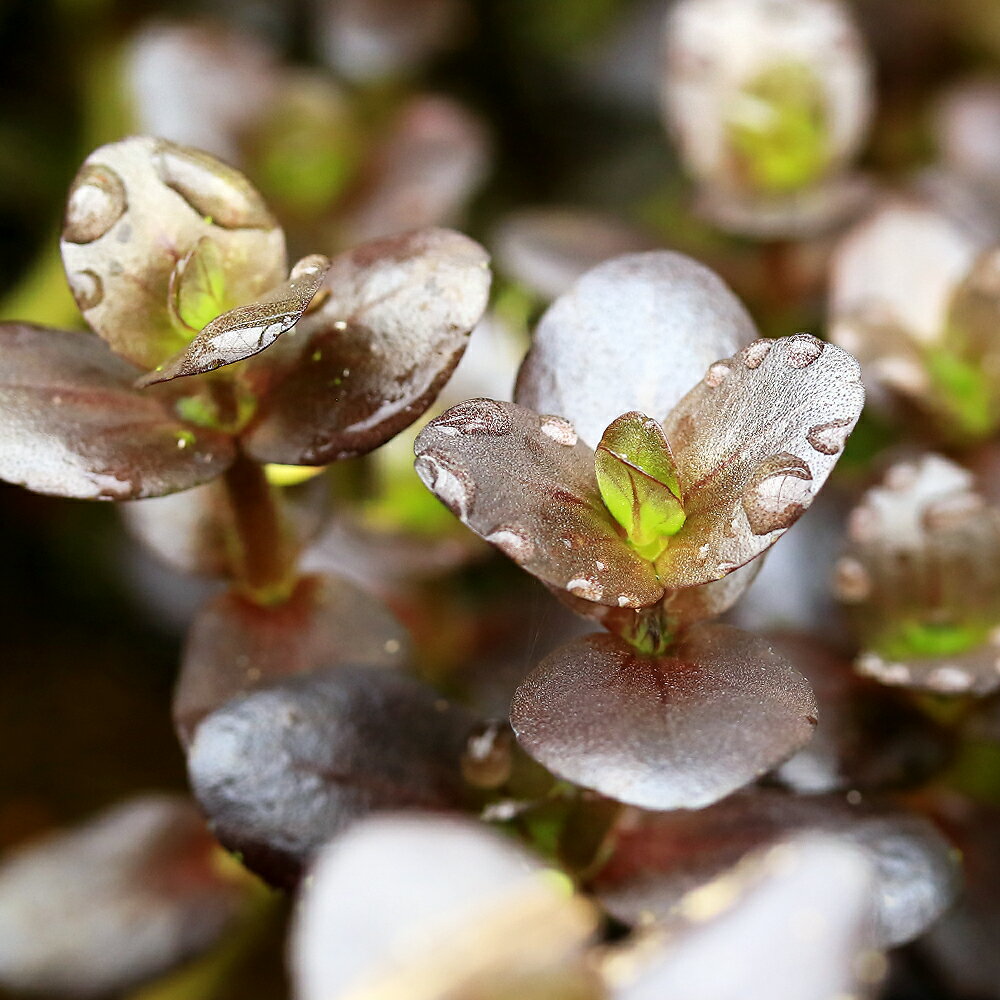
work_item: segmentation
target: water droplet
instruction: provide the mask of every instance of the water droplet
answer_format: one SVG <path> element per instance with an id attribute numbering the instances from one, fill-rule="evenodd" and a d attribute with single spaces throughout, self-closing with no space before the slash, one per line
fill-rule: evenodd
<path id="1" fill-rule="evenodd" d="M 770 352 L 773 346 L 773 341 L 766 339 L 759 339 L 746 347 L 742 353 L 743 360 L 747 368 L 752 369 L 758 368 Z"/>
<path id="2" fill-rule="evenodd" d="M 911 671 L 905 664 L 885 661 L 879 655 L 869 652 L 860 656 L 857 662 L 858 673 L 872 677 L 886 684 L 897 685 L 908 684 L 911 680 Z"/>
<path id="3" fill-rule="evenodd" d="M 789 527 L 805 510 L 811 499 L 811 473 L 807 465 L 800 459 L 788 453 L 781 453 L 766 460 L 756 470 L 744 491 L 741 502 L 752 532 L 758 536 Z"/>
<path id="4" fill-rule="evenodd" d="M 569 581 L 566 585 L 565 589 L 575 596 L 588 600 L 597 602 L 601 600 L 603 596 L 603 586 L 596 580 L 590 578 L 580 577 Z"/>
<path id="5" fill-rule="evenodd" d="M 818 359 L 824 350 L 824 344 L 810 335 L 798 335 L 787 339 L 787 361 L 792 367 L 800 369 L 806 368 Z"/>
<path id="6" fill-rule="evenodd" d="M 414 467 L 421 480 L 455 515 L 464 520 L 467 518 L 471 504 L 475 495 L 475 487 L 468 473 L 446 454 L 438 451 L 426 451 L 417 457 Z"/>
<path id="7" fill-rule="evenodd" d="M 717 362 L 709 367 L 704 379 L 706 385 L 712 388 L 716 388 L 730 375 L 731 369 L 729 365 L 723 362 Z"/>
<path id="8" fill-rule="evenodd" d="M 204 153 L 168 143 L 162 143 L 154 160 L 157 171 L 163 183 L 179 194 L 200 217 L 210 219 L 213 224 L 229 229 L 248 228 L 272 229 L 275 223 L 260 195 L 241 174 Z"/>
<path id="9" fill-rule="evenodd" d="M 511 421 L 505 409 L 497 402 L 487 399 L 471 399 L 452 407 L 432 423 L 434 427 L 444 430 L 450 429 L 464 435 L 485 435 L 499 437 L 509 434 L 512 429 Z"/>
<path id="10" fill-rule="evenodd" d="M 520 531 L 508 526 L 503 526 L 495 529 L 485 537 L 487 541 L 499 548 L 503 553 L 516 562 L 522 562 L 531 558 L 535 551 L 535 545 Z"/>
<path id="11" fill-rule="evenodd" d="M 571 423 L 563 418 L 556 416 L 547 415 L 542 417 L 540 427 L 541 431 L 559 444 L 569 447 L 575 446 L 578 439 L 575 429 Z"/>
<path id="12" fill-rule="evenodd" d="M 927 684 L 935 690 L 945 692 L 954 693 L 968 691 L 973 685 L 973 678 L 967 671 L 955 665 L 945 664 L 934 669 L 927 675 Z"/>
<path id="13" fill-rule="evenodd" d="M 818 452 L 828 455 L 834 455 L 842 451 L 852 423 L 851 419 L 842 419 L 811 427 L 807 433 L 806 438 L 809 444 Z"/>
<path id="14" fill-rule="evenodd" d="M 843 601 L 849 603 L 858 603 L 864 601 L 871 595 L 872 581 L 866 569 L 857 559 L 850 557 L 842 557 L 836 564 L 834 572 L 834 589 L 838 597 Z"/>
<path id="15" fill-rule="evenodd" d="M 69 194 L 62 238 L 71 243 L 82 244 L 90 243 L 107 233 L 128 208 L 125 187 L 119 175 L 108 166 L 92 164 L 83 167 L 76 177 Z"/>
<path id="16" fill-rule="evenodd" d="M 68 280 L 73 296 L 82 312 L 96 307 L 102 301 L 104 296 L 103 283 L 100 277 L 93 271 L 88 269 L 68 274 Z"/>

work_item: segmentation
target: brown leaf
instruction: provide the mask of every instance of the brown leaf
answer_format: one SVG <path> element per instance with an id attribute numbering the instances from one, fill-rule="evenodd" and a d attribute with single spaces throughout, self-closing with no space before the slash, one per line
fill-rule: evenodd
<path id="1" fill-rule="evenodd" d="M 0 352 L 5 360 L 0 378 L 0 477 L 38 492 L 75 498 L 121 500 L 155 496 L 191 488 L 221 475 L 234 459 L 232 439 L 220 432 L 187 426 L 173 416 L 161 395 L 134 390 L 135 368 L 112 354 L 101 340 L 88 334 L 66 332 L 23 324 L 0 325 Z"/>

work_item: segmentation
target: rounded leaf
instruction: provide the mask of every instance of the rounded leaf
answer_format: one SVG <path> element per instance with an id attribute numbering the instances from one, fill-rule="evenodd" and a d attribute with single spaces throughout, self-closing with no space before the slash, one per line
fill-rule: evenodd
<path id="1" fill-rule="evenodd" d="M 410 642 L 405 630 L 379 601 L 343 578 L 311 576 L 301 579 L 292 595 L 281 604 L 261 605 L 230 589 L 209 603 L 194 620 L 187 638 L 173 706 L 174 722 L 182 742 L 189 745 L 198 724 L 204 717 L 238 695 L 286 677 L 315 673 L 340 664 L 395 666 L 405 662 Z"/>
<path id="2" fill-rule="evenodd" d="M 199 724 L 188 752 L 188 769 L 192 788 L 221 843 L 240 852 L 247 865 L 274 883 L 293 886 L 319 847 L 354 820 L 374 810 L 413 808 L 445 810 L 462 806 L 467 793 L 460 767 L 468 736 L 478 721 L 472 714 L 440 698 L 432 689 L 397 671 L 341 665 L 330 670 L 271 683 L 226 703 Z"/>
<path id="3" fill-rule="evenodd" d="M 416 469 L 423 482 L 463 523 L 544 582 L 583 599 L 613 606 L 640 607 L 655 603 L 664 593 L 651 564 L 626 544 L 599 494 L 594 467 L 594 452 L 578 438 L 573 426 L 561 417 L 543 416 L 515 404 L 477 398 L 455 406 L 428 424 L 415 441 Z"/>
<path id="4" fill-rule="evenodd" d="M 292 933 L 292 964 L 298 1000 L 330 1000 L 347 996 L 368 1000 L 435 1000 L 447 996 L 528 996 L 563 997 L 557 990 L 540 992 L 540 984 L 581 975 L 584 948 L 595 927 L 595 914 L 582 897 L 569 896 L 538 860 L 481 824 L 445 817 L 391 815 L 364 820 L 328 845 L 319 857 L 299 904 Z M 588 991 L 566 995 L 585 1000 L 604 994 Z"/>
<path id="5" fill-rule="evenodd" d="M 168 306 L 171 278 L 179 262 L 205 237 L 218 247 L 226 299 L 233 305 L 254 301 L 285 278 L 285 237 L 257 192 L 241 174 L 205 153 L 151 137 L 132 137 L 99 148 L 86 159 L 70 189 L 61 243 L 63 262 L 73 295 L 90 326 L 119 354 L 148 370 L 154 368 L 186 346 L 191 333 L 174 321 Z"/>
<path id="6" fill-rule="evenodd" d="M 920 816 L 837 796 L 797 796 L 771 790 L 758 790 L 734 796 L 700 812 L 645 813 L 619 829 L 613 855 L 594 880 L 592 888 L 611 913 L 626 922 L 670 921 L 684 895 L 711 881 L 750 852 L 782 841 L 792 835 L 809 832 L 833 836 L 859 847 L 870 859 L 875 873 L 874 914 L 876 941 L 883 946 L 899 945 L 922 934 L 950 904 L 959 889 L 960 875 L 957 856 L 931 822 Z"/>
<path id="7" fill-rule="evenodd" d="M 864 395 L 858 363 L 843 350 L 804 334 L 780 339 L 756 341 L 738 355 L 712 365 L 700 383 L 671 412 L 663 426 L 676 462 L 686 520 L 656 564 L 665 588 L 689 587 L 720 578 L 764 552 L 803 514 L 833 468 L 862 410 Z"/>
<path id="8" fill-rule="evenodd" d="M 371 451 L 412 423 L 431 405 L 463 354 L 470 332 L 486 310 L 490 281 L 487 255 L 478 244 L 453 231 L 430 229 L 372 242 L 335 258 L 320 292 L 324 302 L 297 325 L 294 339 L 302 345 L 297 362 L 263 400 L 256 416 L 244 435 L 244 450 L 257 461 L 317 465 Z"/>
<path id="9" fill-rule="evenodd" d="M 829 1000 L 834 997 L 871 996 L 869 969 L 883 966 L 870 949 L 870 900 L 874 882 L 870 861 L 858 848 L 831 837 L 804 835 L 759 852 L 681 900 L 666 945 L 632 981 L 615 994 L 616 1000 L 662 1000 L 682 997 L 686 1000 Z"/>
<path id="10" fill-rule="evenodd" d="M 613 217 L 586 212 L 576 208 L 530 208 L 509 213 L 495 231 L 491 245 L 496 255 L 498 267 L 510 277 L 546 300 L 551 300 L 568 291 L 576 280 L 607 259 L 654 249 L 654 242 L 650 237 Z"/>
<path id="11" fill-rule="evenodd" d="M 73 498 L 122 500 L 156 496 L 190 488 L 222 474 L 235 457 L 231 438 L 219 432 L 187 426 L 173 416 L 162 395 L 136 390 L 132 385 L 137 373 L 131 365 L 113 355 L 100 339 L 87 334 L 54 330 L 26 324 L 0 324 L 0 354 L 4 358 L 0 379 L 0 477 L 37 492 Z"/>
<path id="12" fill-rule="evenodd" d="M 74 829 L 56 832 L 13 851 L 0 865 L 0 983 L 13 990 L 79 997 L 116 996 L 212 946 L 239 911 L 246 895 L 238 883 L 226 879 L 213 856 L 219 850 L 191 802 L 171 797 L 148 794 L 116 806 Z"/>
<path id="13" fill-rule="evenodd" d="M 816 721 L 816 703 L 806 681 L 764 640 L 722 625 L 698 625 L 685 632 L 668 655 L 646 658 L 615 636 L 593 635 L 569 643 L 548 656 L 518 687 L 511 709 L 511 723 L 523 748 L 553 773 L 616 800 L 653 809 L 693 809 L 709 805 L 762 775 L 800 748 L 811 737 Z"/>
<path id="14" fill-rule="evenodd" d="M 732 292 L 714 273 L 686 256 L 665 250 L 617 257 L 594 267 L 553 303 L 538 324 L 531 349 L 522 366 L 515 392 L 516 402 L 537 412 L 558 414 L 571 422 L 585 442 L 596 448 L 606 427 L 621 414 L 634 409 L 661 419 L 698 381 L 709 364 L 738 350 L 758 336 L 752 319 Z"/>

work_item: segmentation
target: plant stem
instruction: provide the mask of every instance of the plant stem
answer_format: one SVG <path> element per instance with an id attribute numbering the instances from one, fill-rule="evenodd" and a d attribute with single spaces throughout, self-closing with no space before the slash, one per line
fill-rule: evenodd
<path id="1" fill-rule="evenodd" d="M 267 480 L 263 466 L 240 454 L 223 477 L 232 518 L 233 536 L 233 561 L 238 582 L 252 599 L 262 604 L 273 603 L 285 599 L 291 592 L 296 578 L 295 549 L 285 525 L 276 491 Z"/>

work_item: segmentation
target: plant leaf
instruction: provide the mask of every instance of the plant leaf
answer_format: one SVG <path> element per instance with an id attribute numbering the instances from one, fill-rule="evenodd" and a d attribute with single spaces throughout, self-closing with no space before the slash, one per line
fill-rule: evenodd
<path id="1" fill-rule="evenodd" d="M 638 607 L 655 603 L 664 593 L 651 564 L 632 550 L 622 539 L 599 494 L 594 468 L 594 452 L 578 439 L 570 423 L 558 417 L 542 416 L 515 404 L 479 399 L 456 405 L 428 424 L 415 441 L 416 469 L 424 483 L 462 522 L 546 583 L 598 604 Z"/>
<path id="2" fill-rule="evenodd" d="M 628 923 L 647 921 L 669 922 L 678 902 L 690 891 L 711 881 L 749 852 L 771 846 L 794 834 L 815 833 L 841 838 L 861 849 L 869 858 L 877 875 L 874 896 L 875 936 L 881 946 L 899 945 L 922 934 L 952 902 L 961 884 L 957 855 L 931 822 L 919 815 L 871 803 L 850 804 L 844 796 L 800 796 L 763 788 L 732 796 L 700 812 L 646 813 L 627 829 L 620 829 L 612 857 L 594 879 L 593 889 L 609 912 Z"/>
<path id="3" fill-rule="evenodd" d="M 229 589 L 200 611 L 187 636 L 173 707 L 174 721 L 182 743 L 188 746 L 201 719 L 238 695 L 284 678 L 319 672 L 340 664 L 395 666 L 406 662 L 410 643 L 406 631 L 380 602 L 345 579 L 311 576 L 301 579 L 291 597 L 281 604 L 262 606 Z"/>
<path id="4" fill-rule="evenodd" d="M 565 645 L 544 659 L 520 685 L 511 708 L 511 723 L 523 748 L 554 774 L 617 800 L 651 809 L 694 809 L 706 806 L 759 777 L 796 751 L 812 736 L 817 708 L 807 682 L 764 640 L 723 625 L 696 625 L 682 635 L 668 656 L 645 657 L 615 636 L 591 635 Z"/>
<path id="5" fill-rule="evenodd" d="M 624 255 L 598 265 L 577 281 L 570 290 L 555 301 L 539 322 L 531 349 L 522 366 L 515 392 L 516 402 L 537 412 L 558 414 L 571 422 L 585 442 L 595 447 L 609 423 L 626 411 L 637 410 L 662 418 L 701 377 L 708 364 L 732 353 L 758 336 L 752 320 L 736 297 L 714 273 L 684 255 L 666 251 Z"/>
<path id="6" fill-rule="evenodd" d="M 320 294 L 329 293 L 322 305 L 300 322 L 295 339 L 302 345 L 295 365 L 262 401 L 256 418 L 244 434 L 244 448 L 257 461 L 317 465 L 368 452 L 413 423 L 433 401 L 463 354 L 470 332 L 485 311 L 490 281 L 487 256 L 479 245 L 455 232 L 431 229 L 377 241 L 336 257 Z"/>
<path id="7" fill-rule="evenodd" d="M 188 752 L 188 769 L 192 787 L 218 838 L 228 849 L 241 851 L 247 866 L 278 885 L 293 886 L 318 849 L 348 824 L 373 810 L 413 808 L 447 810 L 463 806 L 467 792 L 459 766 L 468 737 L 479 720 L 467 710 L 444 701 L 435 691 L 398 671 L 341 665 L 325 671 L 274 682 L 226 703 L 199 724 Z"/>
<path id="8" fill-rule="evenodd" d="M 595 980 L 583 974 L 585 947 L 596 926 L 596 913 L 583 897 L 569 895 L 540 861 L 484 825 L 449 817 L 394 815 L 363 820 L 323 849 L 299 905 L 292 933 L 292 967 L 300 1000 L 329 1000 L 332 996 L 389 1000 L 439 1000 L 444 997 L 538 997 L 595 1000 L 604 993 L 561 991 L 554 985 L 577 979 Z M 438 943 L 427 949 L 424 934 Z"/>
<path id="9" fill-rule="evenodd" d="M 19 993 L 88 997 L 120 995 L 212 946 L 230 925 L 246 899 L 246 884 L 226 877 L 215 858 L 218 847 L 192 803 L 178 797 L 148 794 L 117 805 L 73 829 L 56 832 L 12 852 L 0 866 L 0 984 Z M 141 914 L 141 933 L 125 933 L 125 928 L 134 927 Z"/>
<path id="10" fill-rule="evenodd" d="M 606 430 L 596 451 L 595 469 L 601 496 L 612 515 L 625 530 L 631 545 L 645 558 L 655 560 L 667 545 L 667 539 L 682 527 L 685 517 L 681 501 L 681 492 L 669 446 L 658 422 L 633 410 L 615 419 Z"/>
<path id="11" fill-rule="evenodd" d="M 114 356 L 97 337 L 22 324 L 0 324 L 0 352 L 5 360 L 0 379 L 0 477 L 37 492 L 75 498 L 124 500 L 165 494 L 190 488 L 222 474 L 232 461 L 234 452 L 231 438 L 218 432 L 189 426 L 175 419 L 160 395 L 142 393 L 131 386 L 137 372 L 131 365 Z"/>
<path id="12" fill-rule="evenodd" d="M 297 324 L 317 293 L 330 267 L 329 259 L 321 255 L 311 255 L 299 261 L 293 268 L 288 280 L 251 303 L 239 306 L 213 318 L 181 352 L 137 381 L 139 388 L 181 377 L 202 374 L 246 359 L 266 349 Z M 215 294 L 210 275 L 202 268 L 206 279 L 197 281 L 199 288 L 192 293 L 192 307 L 201 306 Z"/>
<path id="13" fill-rule="evenodd" d="M 179 262 L 205 238 L 218 248 L 223 287 L 230 302 L 251 302 L 282 281 L 286 270 L 284 235 L 258 194 L 241 174 L 202 152 L 150 137 L 132 137 L 99 148 L 87 158 L 71 186 L 61 244 L 64 267 L 75 298 L 88 323 L 115 351 L 146 370 L 156 367 L 185 347 L 191 332 L 174 322 L 169 307 L 171 278 Z"/>
<path id="14" fill-rule="evenodd" d="M 667 418 L 663 429 L 673 451 L 684 495 L 685 523 L 656 564 L 666 588 L 691 587 L 721 577 L 761 554 L 806 510 L 833 467 L 860 414 L 865 399 L 857 362 L 844 351 L 805 334 L 771 341 L 759 340 L 736 356 L 712 365 L 702 382 L 688 393 Z"/>

